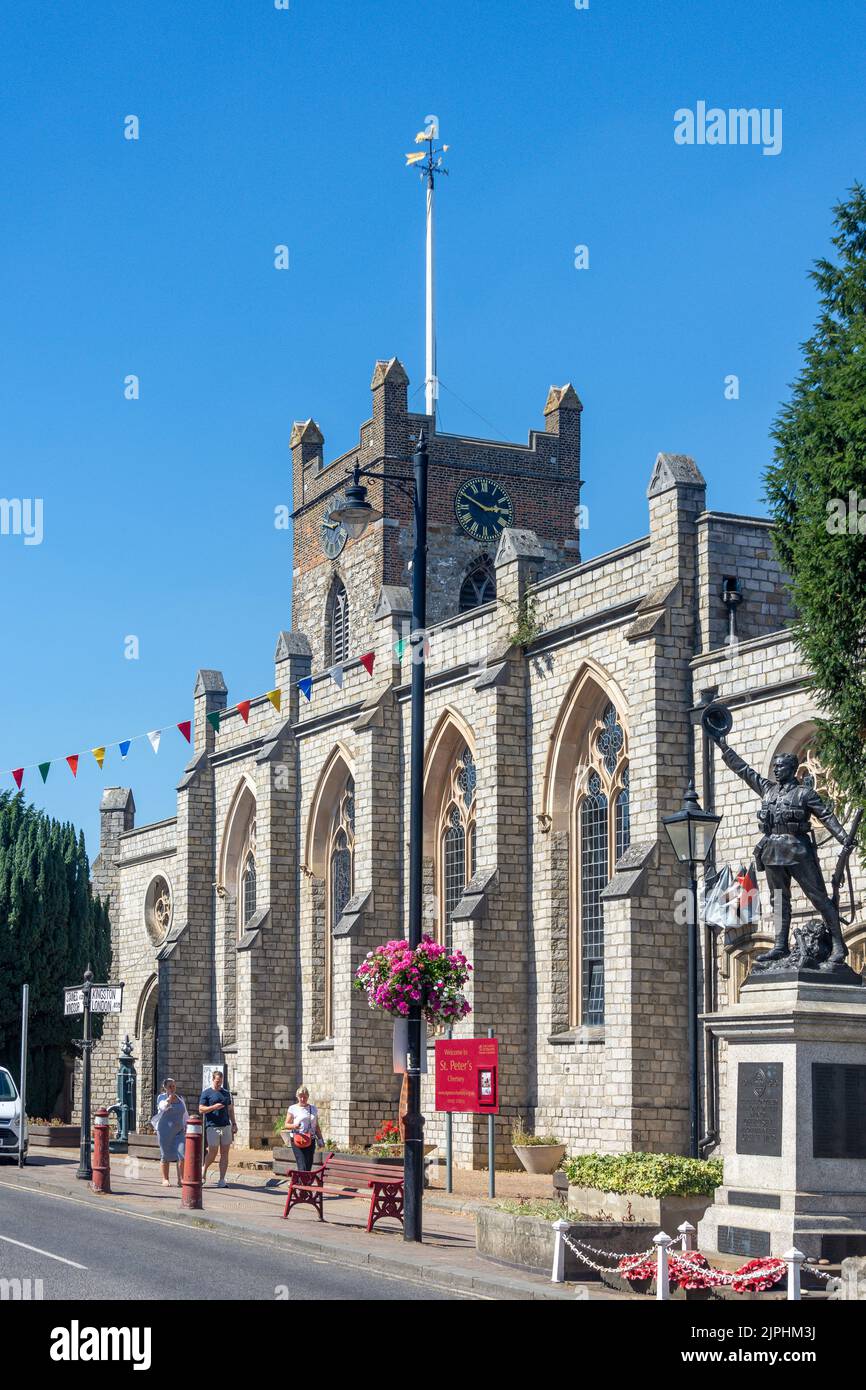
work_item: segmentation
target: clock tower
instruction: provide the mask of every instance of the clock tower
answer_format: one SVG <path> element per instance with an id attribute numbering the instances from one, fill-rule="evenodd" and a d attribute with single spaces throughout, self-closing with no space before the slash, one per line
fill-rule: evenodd
<path id="1" fill-rule="evenodd" d="M 429 627 L 496 597 L 493 561 L 503 529 L 513 527 L 535 531 L 544 552 L 539 578 L 579 563 L 580 421 L 582 405 L 573 386 L 551 387 L 544 408 L 545 430 L 530 430 L 526 445 L 437 432 L 432 416 L 409 412 L 407 398 L 408 376 L 397 358 L 376 362 L 372 382 L 373 416 L 361 425 L 358 444 L 339 458 L 325 462 L 323 433 L 312 418 L 294 425 L 291 436 L 294 511 L 293 624 L 311 641 L 314 673 L 335 660 L 331 639 L 336 614 L 347 613 L 348 638 L 343 631 L 338 643 L 340 655 L 357 655 L 373 643 L 373 613 L 383 586 L 409 586 L 412 545 L 412 506 L 410 497 L 391 481 L 368 480 L 370 501 L 384 516 L 354 541 L 332 517 L 353 466 L 385 455 L 408 460 L 404 468 L 389 460 L 386 471 L 409 474 L 413 440 L 422 425 L 428 433 L 430 462 L 428 504 L 428 621 Z"/>

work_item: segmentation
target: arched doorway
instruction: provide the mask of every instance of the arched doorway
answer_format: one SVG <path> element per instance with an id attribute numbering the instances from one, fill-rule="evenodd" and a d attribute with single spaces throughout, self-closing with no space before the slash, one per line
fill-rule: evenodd
<path id="1" fill-rule="evenodd" d="M 139 1107 L 138 1125 L 146 1125 L 155 1110 L 157 1097 L 160 1091 L 161 1079 L 158 1074 L 158 980 L 154 975 L 145 987 L 140 998 L 136 1031 L 139 1042 L 139 1083 L 138 1087 Z"/>

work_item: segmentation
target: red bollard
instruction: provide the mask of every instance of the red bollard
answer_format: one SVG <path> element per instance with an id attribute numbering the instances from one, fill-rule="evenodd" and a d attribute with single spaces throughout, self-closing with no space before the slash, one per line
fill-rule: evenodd
<path id="1" fill-rule="evenodd" d="M 91 1189 L 98 1193 L 111 1193 L 110 1181 L 109 1114 L 108 1109 L 102 1108 L 94 1115 L 94 1141 Z"/>
<path id="2" fill-rule="evenodd" d="M 186 1126 L 183 1168 L 182 1206 L 191 1209 L 202 1209 L 202 1181 L 201 1177 L 202 1159 L 202 1118 L 198 1115 L 190 1115 Z"/>

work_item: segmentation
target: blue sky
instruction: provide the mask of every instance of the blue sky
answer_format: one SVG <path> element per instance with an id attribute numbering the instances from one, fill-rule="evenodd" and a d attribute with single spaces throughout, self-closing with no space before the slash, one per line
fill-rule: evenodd
<path id="1" fill-rule="evenodd" d="M 289 623 L 291 566 L 288 534 L 273 527 L 274 508 L 290 499 L 290 422 L 313 414 L 325 432 L 328 459 L 348 448 L 367 413 L 373 360 L 399 354 L 417 390 L 422 381 L 422 188 L 402 160 L 426 114 L 438 114 L 451 172 L 438 201 L 441 427 L 520 440 L 539 426 L 548 385 L 573 380 L 583 400 L 588 556 L 647 531 L 645 488 L 658 449 L 692 453 L 708 479 L 710 506 L 759 512 L 769 429 L 815 315 L 808 265 L 828 248 L 832 205 L 864 170 L 866 21 L 860 0 L 657 3 L 556 0 L 440 0 L 434 7 L 407 0 L 292 0 L 286 12 L 267 0 L 149 0 L 148 5 L 67 0 L 60 6 L 3 6 L 1 30 L 3 209 L 0 230 L 0 497 L 43 499 L 43 543 L 0 534 L 0 770 L 59 757 L 190 717 L 194 674 L 201 665 L 223 669 L 232 702 L 270 687 L 275 633 Z M 53 814 L 83 826 L 95 854 L 101 784 L 132 784 L 142 822 L 174 813 L 174 787 L 189 750 L 178 734 L 165 734 L 159 757 L 138 743 L 125 764 L 110 750 L 103 775 L 88 755 L 75 782 L 63 763 L 25 779 L 25 791 Z M 673 112 L 697 105 L 783 109 L 783 151 L 769 158 L 757 146 L 677 146 Z M 289 245 L 290 270 L 273 269 L 275 244 Z M 140 140 L 124 140 L 124 117 L 139 116 Z M 140 376 L 140 399 L 124 399 L 124 377 Z M 574 269 L 575 245 L 589 246 L 589 270 Z M 726 375 L 739 376 L 740 399 L 725 400 Z M 139 660 L 124 658 L 127 636 L 139 638 Z"/>

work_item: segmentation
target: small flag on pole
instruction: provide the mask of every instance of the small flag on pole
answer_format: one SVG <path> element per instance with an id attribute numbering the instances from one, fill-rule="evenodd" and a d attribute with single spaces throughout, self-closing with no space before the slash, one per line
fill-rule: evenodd
<path id="1" fill-rule="evenodd" d="M 251 701 L 249 700 L 244 700 L 240 702 L 239 701 L 236 707 L 245 723 L 248 723 Z"/>
<path id="2" fill-rule="evenodd" d="M 281 692 L 279 689 L 275 689 L 267 692 L 267 697 L 277 712 L 280 712 L 281 708 Z"/>
<path id="3" fill-rule="evenodd" d="M 19 790 L 21 789 L 24 769 L 20 768 L 12 771 L 12 775 Z"/>
<path id="4" fill-rule="evenodd" d="M 77 777 L 77 773 L 79 760 L 79 754 L 69 755 L 65 758 L 72 773 L 73 777 Z"/>
<path id="5" fill-rule="evenodd" d="M 161 738 L 161 730 L 149 731 L 147 735 L 148 739 L 155 754 L 158 754 Z"/>
<path id="6" fill-rule="evenodd" d="M 100 770 L 102 769 L 106 753 L 106 749 L 103 745 L 102 747 L 98 747 L 91 750 Z"/>
<path id="7" fill-rule="evenodd" d="M 417 152 L 411 152 L 406 154 L 406 161 L 407 167 L 421 162 L 425 158 L 425 154 L 422 150 Z"/>
<path id="8" fill-rule="evenodd" d="M 182 735 L 188 743 L 191 742 L 191 721 L 181 721 L 176 726 Z"/>
<path id="9" fill-rule="evenodd" d="M 375 657 L 375 652 L 369 652 L 360 656 L 359 659 L 361 664 L 370 676 L 372 676 Z"/>
<path id="10" fill-rule="evenodd" d="M 312 677 L 306 677 L 297 682 L 298 688 L 308 701 L 311 700 L 311 695 L 313 682 Z"/>

